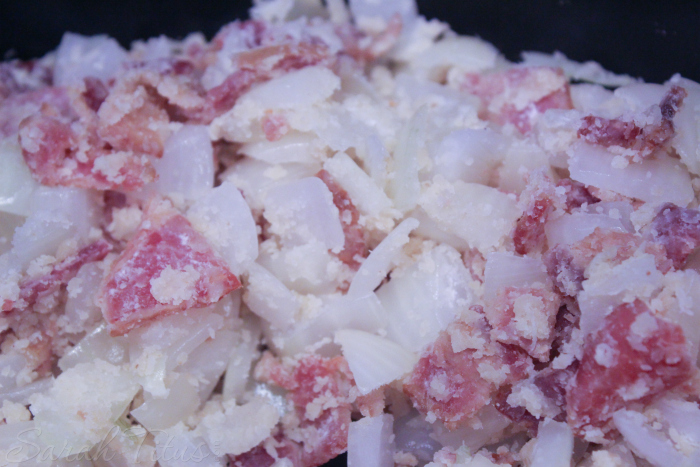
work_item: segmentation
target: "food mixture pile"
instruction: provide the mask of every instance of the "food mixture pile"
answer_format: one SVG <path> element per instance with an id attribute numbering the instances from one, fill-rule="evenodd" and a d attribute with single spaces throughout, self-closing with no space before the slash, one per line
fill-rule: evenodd
<path id="1" fill-rule="evenodd" d="M 700 85 L 676 75 L 662 85 L 610 73 L 594 63 L 577 64 L 561 54 L 524 53 L 521 63 L 511 63 L 486 41 L 453 33 L 446 24 L 419 16 L 412 1 L 333 0 L 321 1 L 264 0 L 252 7 L 250 20 L 228 23 L 211 41 L 195 33 L 178 42 L 164 37 L 135 42 L 129 51 L 108 37 L 65 34 L 57 50 L 38 60 L 0 63 L 0 462 L 37 466 L 159 466 L 318 467 L 346 451 L 350 467 L 635 466 L 700 466 L 700 384 L 697 363 L 700 336 Z"/>

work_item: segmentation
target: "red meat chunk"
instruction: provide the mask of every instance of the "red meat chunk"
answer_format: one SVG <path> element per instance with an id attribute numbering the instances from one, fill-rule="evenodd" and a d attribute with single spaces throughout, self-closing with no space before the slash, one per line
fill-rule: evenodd
<path id="1" fill-rule="evenodd" d="M 634 151 L 638 156 L 643 158 L 649 155 L 672 138 L 675 133 L 673 121 L 675 114 L 682 104 L 687 92 L 681 87 L 674 84 L 659 105 L 661 118 L 657 121 L 641 125 L 634 121 L 619 118 L 615 119 L 610 119 L 589 115 L 582 118 L 582 124 L 578 131 L 578 136 L 584 141 L 606 147 L 617 147 Z"/>
<path id="2" fill-rule="evenodd" d="M 462 89 L 480 98 L 482 105 L 481 117 L 485 119 L 501 125 L 508 123 L 513 124 L 521 133 L 525 134 L 531 131 L 539 115 L 550 109 L 573 109 L 568 81 L 560 69 L 545 67 L 517 67 L 485 75 L 473 74 L 466 75 L 461 85 Z"/>
<path id="3" fill-rule="evenodd" d="M 59 286 L 67 284 L 77 273 L 80 268 L 85 264 L 103 259 L 111 249 L 111 245 L 104 240 L 99 240 L 83 248 L 73 255 L 55 264 L 50 272 L 40 277 L 27 278 L 19 284 L 20 290 L 20 295 L 19 300 L 15 303 L 7 301 L 2 305 L 2 311 L 8 311 L 26 308 L 33 305 L 38 299 L 54 290 Z"/>
<path id="4" fill-rule="evenodd" d="M 622 304 L 606 317 L 603 326 L 595 333 L 587 337 L 581 361 L 573 383 L 567 393 L 567 421 L 580 433 L 585 433 L 590 428 L 600 428 L 605 432 L 611 430 L 607 424 L 614 412 L 623 408 L 634 402 L 648 403 L 665 392 L 687 381 L 693 374 L 694 363 L 690 357 L 683 332 L 681 327 L 655 316 L 643 302 L 638 300 L 632 303 Z"/>
<path id="5" fill-rule="evenodd" d="M 131 239 L 120 256 L 112 265 L 100 288 L 98 299 L 112 335 L 120 335 L 160 317 L 191 308 L 201 308 L 217 302 L 225 295 L 241 286 L 237 278 L 231 273 L 225 263 L 212 249 L 201 234 L 194 230 L 189 221 L 166 203 L 153 202 L 149 207 L 145 219 L 136 235 Z"/>
<path id="6" fill-rule="evenodd" d="M 256 377 L 261 380 L 273 383 L 287 390 L 287 399 L 294 405 L 294 415 L 287 420 L 283 419 L 280 434 L 262 444 L 274 447 L 275 458 L 261 445 L 246 453 L 231 458 L 232 465 L 243 467 L 263 466 L 272 464 L 276 458 L 289 460 L 294 467 L 317 467 L 329 461 L 346 450 L 351 411 L 351 406 L 348 400 L 348 393 L 351 386 L 351 376 L 345 360 L 340 357 L 329 359 L 313 354 L 304 356 L 292 367 L 282 364 L 267 352 L 256 368 Z"/>
<path id="7" fill-rule="evenodd" d="M 322 170 L 315 175 L 324 182 L 331 192 L 333 196 L 333 201 L 338 210 L 345 237 L 345 244 L 338 256 L 341 261 L 355 268 L 359 267 L 360 263 L 358 259 L 367 257 L 369 250 L 365 240 L 365 234 L 363 228 L 359 224 L 359 213 L 346 191 L 342 189 L 335 179 L 326 170 Z"/>
<path id="8" fill-rule="evenodd" d="M 522 350 L 513 346 L 507 346 L 490 341 L 487 331 L 488 327 L 484 321 L 478 328 L 461 323 L 452 325 L 461 328 L 459 332 L 466 333 L 473 337 L 476 342 L 483 342 L 479 349 L 469 348 L 455 352 L 449 331 L 443 332 L 440 336 L 423 355 L 409 376 L 405 380 L 403 390 L 411 399 L 415 407 L 424 414 L 431 413 L 451 429 L 473 416 L 478 410 L 491 402 L 492 396 L 501 385 L 508 384 L 526 378 L 532 367 L 532 362 Z"/>
<path id="9" fill-rule="evenodd" d="M 678 269 L 684 265 L 688 257 L 700 244 L 700 211 L 693 209 L 679 207 L 670 202 L 662 206 L 652 223 L 651 230 L 651 235 L 654 240 L 663 247 L 669 259 L 673 262 L 673 266 Z"/>

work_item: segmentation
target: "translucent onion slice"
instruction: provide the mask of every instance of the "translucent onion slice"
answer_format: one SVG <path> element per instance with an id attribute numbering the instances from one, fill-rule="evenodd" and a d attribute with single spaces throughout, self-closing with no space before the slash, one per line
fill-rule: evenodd
<path id="1" fill-rule="evenodd" d="M 410 371 L 418 360 L 415 354 L 406 350 L 397 344 L 389 340 L 370 333 L 358 330 L 342 330 L 335 333 L 335 341 L 341 345 L 343 355 L 348 362 L 358 388 L 362 394 L 366 394 L 401 377 Z"/>
<path id="2" fill-rule="evenodd" d="M 393 416 L 389 414 L 383 414 L 376 417 L 365 417 L 350 424 L 348 436 L 348 454 L 347 463 L 348 467 L 394 467 L 393 455 L 394 451 L 393 432 Z"/>

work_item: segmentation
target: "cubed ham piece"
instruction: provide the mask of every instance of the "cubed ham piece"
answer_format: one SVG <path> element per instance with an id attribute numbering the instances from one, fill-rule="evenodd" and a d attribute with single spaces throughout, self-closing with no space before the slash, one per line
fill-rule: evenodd
<path id="1" fill-rule="evenodd" d="M 39 113 L 43 109 L 50 108 L 55 110 L 57 114 L 69 114 L 72 112 L 70 99 L 65 89 L 61 88 L 48 87 L 38 90 L 10 95 L 0 103 L 0 139 L 15 135 L 19 132 L 21 122 L 26 118 Z"/>
<path id="2" fill-rule="evenodd" d="M 480 409 L 490 403 L 498 388 L 505 384 L 510 384 L 527 377 L 532 368 L 532 363 L 525 352 L 514 346 L 506 346 L 490 340 L 485 319 L 472 324 L 460 323 L 453 323 L 425 352 L 409 376 L 405 379 L 403 389 L 418 410 L 425 414 L 430 414 L 444 423 L 448 428 L 453 429 L 472 416 Z"/>
<path id="3" fill-rule="evenodd" d="M 686 90 L 674 84 L 658 106 L 653 106 L 644 113 L 649 117 L 645 121 L 654 120 L 649 123 L 640 123 L 634 120 L 628 120 L 621 118 L 609 119 L 591 115 L 585 116 L 578 131 L 578 137 L 587 142 L 605 147 L 631 151 L 631 160 L 639 160 L 648 156 L 672 138 L 675 133 L 673 119 L 687 94 Z"/>
<path id="4" fill-rule="evenodd" d="M 391 17 L 382 31 L 373 34 L 369 34 L 359 30 L 353 25 L 349 23 L 340 24 L 336 28 L 336 32 L 343 42 L 345 50 L 349 55 L 359 62 L 364 63 L 373 61 L 380 57 L 393 48 L 397 43 L 403 29 L 403 23 L 400 15 L 397 13 Z"/>
<path id="5" fill-rule="evenodd" d="M 2 311 L 20 310 L 32 306 L 40 298 L 55 291 L 59 286 L 66 285 L 77 273 L 84 264 L 101 260 L 107 255 L 112 248 L 106 240 L 98 240 L 80 250 L 76 253 L 53 265 L 50 272 L 38 277 L 29 277 L 19 283 L 20 292 L 19 299 L 15 302 L 5 301 L 2 306 Z"/>
<path id="6" fill-rule="evenodd" d="M 496 299 L 485 308 L 487 318 L 492 328 L 491 337 L 500 343 L 517 345 L 539 361 L 545 362 L 549 360 L 551 347 L 554 337 L 553 331 L 560 304 L 559 295 L 546 288 L 522 287 L 506 287 L 498 292 Z"/>
<path id="7" fill-rule="evenodd" d="M 0 63 L 0 103 L 6 98 L 10 96 L 37 90 L 51 85 L 53 80 L 53 71 L 49 61 L 43 60 L 31 60 L 27 61 L 15 60 Z"/>
<path id="8" fill-rule="evenodd" d="M 367 257 L 369 250 L 366 242 L 364 229 L 359 224 L 359 213 L 346 191 L 342 189 L 335 179 L 326 171 L 326 170 L 322 170 L 315 175 L 324 182 L 333 195 L 333 202 L 339 211 L 339 215 L 345 238 L 344 247 L 338 255 L 339 259 L 350 266 L 355 268 L 359 267 L 361 259 Z"/>
<path id="9" fill-rule="evenodd" d="M 675 268 L 679 269 L 683 266 L 690 255 L 700 244 L 700 211 L 695 209 L 683 208 L 667 202 L 660 208 L 651 225 L 650 233 L 652 238 L 663 247 L 668 258 L 672 261 Z"/>
<path id="10" fill-rule="evenodd" d="M 519 203 L 523 210 L 523 215 L 517 220 L 513 235 L 513 239 L 516 253 L 524 255 L 543 246 L 545 237 L 545 224 L 549 215 L 556 206 L 561 206 L 566 202 L 557 194 L 555 184 L 541 171 L 536 171 L 529 174 L 527 186 L 520 196 Z"/>
<path id="11" fill-rule="evenodd" d="M 240 96 L 249 90 L 254 84 L 264 82 L 293 70 L 320 64 L 331 64 L 327 46 L 320 42 L 302 42 L 263 46 L 239 53 L 236 58 L 237 69 L 225 79 L 223 83 L 209 90 L 206 94 L 208 106 L 206 112 L 201 115 L 201 119 L 206 122 L 232 108 Z"/>
<path id="12" fill-rule="evenodd" d="M 546 67 L 515 67 L 506 70 L 483 75 L 477 74 L 466 74 L 461 83 L 461 89 L 480 98 L 482 105 L 480 116 L 485 119 L 501 125 L 508 123 L 513 124 L 521 133 L 525 134 L 531 131 L 539 115 L 550 109 L 573 109 L 568 81 L 561 69 Z"/>
<path id="13" fill-rule="evenodd" d="M 100 287 L 97 299 L 112 335 L 121 335 L 136 327 L 141 326 L 157 318 L 191 308 L 201 308 L 217 302 L 225 295 L 240 287 L 240 283 L 206 241 L 202 234 L 194 230 L 189 221 L 165 201 L 154 201 L 149 206 L 144 220 L 135 236 L 130 240 L 125 249 L 111 267 Z"/>
<path id="14" fill-rule="evenodd" d="M 610 431 L 609 421 L 613 413 L 636 402 L 647 403 L 688 380 L 694 374 L 694 363 L 691 359 L 682 328 L 653 314 L 643 302 L 637 301 L 617 306 L 605 319 L 604 323 L 598 331 L 587 337 L 579 367 L 573 383 L 566 394 L 568 423 L 580 434 L 593 440 Z"/>
<path id="15" fill-rule="evenodd" d="M 256 378 L 277 385 L 288 391 L 287 398 L 294 406 L 294 413 L 282 420 L 281 433 L 263 443 L 267 447 L 274 446 L 274 457 L 261 445 L 246 453 L 230 458 L 233 466 L 247 467 L 271 465 L 277 459 L 285 459 L 294 467 L 317 467 L 329 461 L 346 450 L 351 411 L 348 395 L 352 382 L 352 377 L 346 362 L 342 357 L 327 359 L 314 354 L 306 355 L 292 366 L 282 364 L 269 353 L 265 353 L 256 368 Z"/>
<path id="16" fill-rule="evenodd" d="M 556 245 L 545 254 L 543 259 L 553 283 L 562 294 L 574 297 L 581 289 L 581 284 L 584 278 L 584 272 L 595 256 L 604 251 L 609 254 L 608 261 L 614 265 L 619 264 L 632 256 L 637 250 L 641 249 L 646 253 L 651 254 L 654 258 L 657 269 L 663 273 L 669 272 L 673 265 L 667 257 L 663 247 L 658 243 L 647 241 L 637 235 L 630 233 L 596 228 L 596 230 L 581 240 L 571 245 Z"/>
<path id="17" fill-rule="evenodd" d="M 586 186 L 579 182 L 565 178 L 560 180 L 556 184 L 557 188 L 563 188 L 565 191 L 564 195 L 566 200 L 566 208 L 567 212 L 571 212 L 572 209 L 580 207 L 585 204 L 590 205 L 600 201 L 600 199 L 596 198 Z"/>

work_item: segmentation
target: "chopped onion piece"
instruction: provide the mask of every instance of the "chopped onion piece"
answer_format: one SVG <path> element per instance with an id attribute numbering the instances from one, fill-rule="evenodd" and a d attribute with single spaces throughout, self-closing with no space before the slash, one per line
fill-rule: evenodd
<path id="1" fill-rule="evenodd" d="M 431 437 L 444 446 L 448 446 L 457 449 L 463 445 L 467 446 L 472 453 L 480 449 L 485 445 L 498 439 L 506 428 L 511 424 L 510 420 L 499 412 L 493 405 L 488 405 L 479 410 L 475 417 L 479 422 L 472 425 L 468 424 L 453 430 L 448 430 L 441 424 L 434 424 Z"/>
<path id="2" fill-rule="evenodd" d="M 264 209 L 264 201 L 268 191 L 272 188 L 287 181 L 292 181 L 314 176 L 321 168 L 321 164 L 300 164 L 296 163 L 272 165 L 261 161 L 245 158 L 232 166 L 221 178 L 232 183 L 243 192 L 246 201 L 252 210 L 260 212 Z"/>
<path id="3" fill-rule="evenodd" d="M 655 467 L 663 467 L 671 465 L 680 466 L 684 458 L 673 446 L 669 439 L 646 425 L 646 417 L 642 414 L 634 411 L 626 410 L 620 410 L 613 415 L 613 421 L 625 440 L 637 455 L 645 459 Z"/>
<path id="4" fill-rule="evenodd" d="M 81 189 L 60 187 L 56 188 L 42 187 L 33 192 L 31 207 L 32 213 L 24 224 L 16 229 L 12 241 L 13 247 L 11 251 L 15 254 L 20 264 L 24 267 L 32 260 L 42 255 L 55 255 L 58 248 L 63 242 L 74 239 L 79 242 L 85 240 L 89 235 L 91 228 L 96 227 L 96 206 L 90 191 Z"/>
<path id="5" fill-rule="evenodd" d="M 240 153 L 257 160 L 272 164 L 301 163 L 307 164 L 322 160 L 325 155 L 323 149 L 313 137 L 312 135 L 304 133 L 290 133 L 276 141 L 261 141 L 245 144 L 239 149 Z"/>
<path id="6" fill-rule="evenodd" d="M 521 257 L 508 253 L 497 252 L 486 255 L 486 264 L 484 274 L 484 300 L 489 301 L 494 299 L 499 291 L 506 287 L 529 287 L 546 284 L 549 280 L 546 268 L 540 259 L 528 257 Z"/>
<path id="7" fill-rule="evenodd" d="M 165 398 L 157 398 L 145 392 L 144 397 L 144 403 L 130 412 L 138 422 L 151 432 L 168 428 L 192 415 L 200 405 L 196 383 L 196 379 L 180 374 L 168 387 L 169 391 Z"/>
<path id="8" fill-rule="evenodd" d="M 342 330 L 335 333 L 335 341 L 342 346 L 343 355 L 348 362 L 358 388 L 361 394 L 366 394 L 399 378 L 410 371 L 417 361 L 416 355 L 406 350 L 390 340 L 359 330 Z"/>
<path id="9" fill-rule="evenodd" d="M 345 153 L 339 152 L 324 163 L 324 168 L 338 183 L 348 194 L 354 204 L 361 213 L 370 216 L 377 216 L 391 207 L 392 203 L 381 188 Z"/>
<path id="10" fill-rule="evenodd" d="M 669 202 L 682 206 L 686 206 L 695 198 L 689 174 L 684 166 L 668 156 L 659 154 L 654 158 L 645 159 L 638 163 L 629 163 L 620 156 L 616 156 L 601 147 L 579 142 L 572 146 L 569 167 L 572 179 L 582 183 L 618 193 L 647 202 L 656 203 Z"/>
<path id="11" fill-rule="evenodd" d="M 253 448 L 268 437 L 281 416 L 275 407 L 263 398 L 257 397 L 243 405 L 237 406 L 234 401 L 229 401 L 224 404 L 223 410 L 206 415 L 197 427 L 197 431 L 207 443 L 212 452 L 218 455 L 236 455 L 244 453 Z"/>
<path id="12" fill-rule="evenodd" d="M 261 335 L 259 323 L 257 320 L 249 320 L 244 323 L 244 328 L 240 330 L 240 339 L 238 343 L 234 345 L 230 355 L 224 378 L 222 394 L 224 400 L 234 399 L 239 400 L 243 395 L 248 384 L 251 378 L 251 368 L 254 361 L 259 357 L 260 353 L 258 347 Z"/>
<path id="13" fill-rule="evenodd" d="M 159 178 L 150 185 L 146 191 L 155 190 L 163 195 L 174 194 L 189 199 L 195 199 L 209 190 L 213 187 L 215 170 L 214 163 L 213 148 L 206 127 L 199 125 L 185 125 L 166 140 L 164 148 L 163 157 L 154 161 L 153 163 Z"/>
<path id="14" fill-rule="evenodd" d="M 347 467 L 394 467 L 393 416 L 389 414 L 383 414 L 375 417 L 365 417 L 350 424 L 348 436 L 348 450 Z"/>
<path id="15" fill-rule="evenodd" d="M 425 140 L 424 130 L 427 119 L 427 108 L 422 106 L 404 126 L 399 136 L 399 141 L 394 153 L 393 165 L 391 169 L 393 173 L 388 182 L 388 192 L 393 201 L 396 208 L 402 212 L 407 212 L 416 206 L 421 192 L 421 188 L 418 174 L 419 170 L 419 153 Z"/>
<path id="16" fill-rule="evenodd" d="M 542 52 L 532 52 L 528 51 L 521 54 L 523 61 L 523 65 L 530 66 L 548 66 L 562 69 L 566 76 L 575 80 L 599 84 L 603 86 L 615 87 L 628 85 L 640 81 L 628 75 L 618 75 L 606 70 L 598 63 L 591 61 L 581 63 L 569 59 L 562 53 L 557 51 L 550 55 Z"/>
<path id="17" fill-rule="evenodd" d="M 198 382 L 198 393 L 200 401 L 205 401 L 210 397 L 212 392 L 226 369 L 228 363 L 231 350 L 231 344 L 236 341 L 237 337 L 234 332 L 224 329 L 216 332 L 215 336 L 207 340 L 190 353 L 187 357 L 187 361 L 177 367 L 177 371 L 193 375 Z"/>
<path id="18" fill-rule="evenodd" d="M 127 60 L 127 53 L 116 40 L 105 35 L 85 36 L 69 32 L 64 34 L 56 53 L 56 62 L 53 77 L 54 86 L 83 86 L 83 79 L 89 77 L 98 78 L 106 83 L 121 71 L 123 62 Z"/>
<path id="19" fill-rule="evenodd" d="M 549 221 L 545 225 L 545 233 L 547 238 L 547 242 L 550 247 L 559 244 L 569 245 L 581 240 L 593 232 L 597 228 L 621 232 L 627 231 L 620 221 L 604 214 L 592 214 L 581 212 L 574 212 L 570 214 L 565 214 Z"/>
<path id="20" fill-rule="evenodd" d="M 127 357 L 127 338 L 122 336 L 112 337 L 109 332 L 106 323 L 102 324 L 89 333 L 84 337 L 69 351 L 58 361 L 58 365 L 61 370 L 65 371 L 81 363 L 87 363 L 96 358 L 102 359 L 114 365 L 118 365 L 124 362 Z"/>
<path id="21" fill-rule="evenodd" d="M 429 48 L 420 54 L 411 61 L 411 68 L 421 76 L 435 80 L 443 79 L 448 70 L 455 68 L 462 72 L 479 72 L 492 68 L 496 65 L 499 55 L 498 50 L 491 44 L 476 37 L 461 37 L 451 36 L 437 42 L 434 46 Z"/>
<path id="22" fill-rule="evenodd" d="M 161 467 L 225 467 L 228 461 L 223 456 L 215 455 L 202 437 L 198 434 L 188 430 L 182 422 L 177 425 L 166 430 L 162 430 L 155 434 L 155 455 L 158 462 Z"/>
<path id="23" fill-rule="evenodd" d="M 272 343 L 279 348 L 286 355 L 294 355 L 301 352 L 309 346 L 320 342 L 324 339 L 332 339 L 336 331 L 343 329 L 356 329 L 371 332 L 375 332 L 386 327 L 386 313 L 375 293 L 369 293 L 363 296 L 350 295 L 332 296 L 325 298 L 319 313 L 308 321 L 300 323 L 288 333 L 272 339 Z"/>
<path id="24" fill-rule="evenodd" d="M 219 186 L 209 191 L 196 201 L 187 212 L 187 216 L 193 226 L 203 234 L 213 248 L 222 255 L 232 273 L 238 275 L 242 274 L 258 256 L 258 235 L 256 225 L 249 207 L 239 190 L 231 182 L 224 182 Z"/>
<path id="25" fill-rule="evenodd" d="M 675 75 L 670 81 L 669 84 L 679 85 L 687 91 L 688 95 L 684 100 L 682 105 L 675 116 L 673 121 L 676 134 L 671 143 L 683 162 L 687 166 L 689 171 L 696 175 L 700 174 L 700 84 L 688 79 L 683 78 L 679 75 Z"/>
<path id="26" fill-rule="evenodd" d="M 384 238 L 380 244 L 371 252 L 355 275 L 348 290 L 348 294 L 358 296 L 373 292 L 381 283 L 388 273 L 392 264 L 396 264 L 398 260 L 401 249 L 408 241 L 410 232 L 418 227 L 419 223 L 416 219 L 410 218 L 406 218 Z"/>
<path id="27" fill-rule="evenodd" d="M 422 194 L 420 200 L 420 205 L 433 220 L 444 230 L 463 238 L 472 248 L 476 248 L 485 253 L 494 249 L 501 244 L 514 227 L 515 223 L 522 213 L 517 206 L 514 198 L 494 188 L 474 183 L 465 183 L 458 180 L 451 183 L 438 175 Z"/>
<path id="28" fill-rule="evenodd" d="M 309 177 L 270 189 L 265 200 L 265 218 L 271 223 L 270 232 L 279 235 L 287 245 L 301 245 L 306 243 L 311 239 L 316 239 L 325 245 L 327 249 L 338 252 L 343 248 L 345 238 L 339 216 L 338 209 L 333 203 L 332 194 L 324 183 L 318 177 Z"/>
<path id="29" fill-rule="evenodd" d="M 252 312 L 266 320 L 277 329 L 284 330 L 292 325 L 299 310 L 299 304 L 295 296 L 284 284 L 265 268 L 254 262 L 249 268 L 246 291 L 243 297 L 246 304 Z"/>
<path id="30" fill-rule="evenodd" d="M 53 378 L 49 377 L 34 381 L 34 382 L 21 386 L 13 388 L 0 388 L 0 400 L 5 401 L 5 400 L 25 405 L 29 404 L 29 398 L 33 395 L 47 391 L 53 384 Z"/>
<path id="31" fill-rule="evenodd" d="M 503 159 L 503 155 L 505 151 L 505 142 L 503 136 L 489 129 L 459 129 L 451 132 L 442 140 L 433 156 L 435 166 L 433 170 L 436 175 L 440 175 L 449 181 L 460 180 L 471 183 L 482 183 L 491 179 L 494 174 L 496 168 Z"/>
<path id="32" fill-rule="evenodd" d="M 18 385 L 18 377 L 27 365 L 27 360 L 25 356 L 17 353 L 4 353 L 0 355 L 0 392 L 13 391 Z"/>
<path id="33" fill-rule="evenodd" d="M 68 284 L 68 296 L 65 306 L 65 316 L 68 322 L 65 328 L 67 331 L 78 332 L 82 332 L 88 327 L 92 328 L 103 317 L 99 307 L 95 303 L 95 298 L 103 276 L 103 272 L 99 265 L 95 263 L 87 263 L 80 268 L 77 274 Z"/>
<path id="34" fill-rule="evenodd" d="M 693 445 L 700 448 L 700 410 L 695 403 L 682 400 L 668 398 L 664 398 L 656 402 L 654 405 L 661 413 L 664 419 L 668 424 Z"/>
<path id="35" fill-rule="evenodd" d="M 437 338 L 438 334 L 448 326 L 458 315 L 472 304 L 473 297 L 469 285 L 472 279 L 458 252 L 449 246 L 441 245 L 421 255 L 414 263 L 404 270 L 392 272 L 391 280 L 378 289 L 377 294 L 389 317 L 388 337 L 410 351 L 418 352 Z"/>
<path id="36" fill-rule="evenodd" d="M 531 465 L 535 466 L 558 467 L 570 467 L 573 450 L 574 439 L 572 429 L 564 422 L 557 422 L 550 419 L 546 419 L 540 423 L 535 445 L 532 454 L 531 461 Z"/>
<path id="37" fill-rule="evenodd" d="M 32 213 L 30 205 L 32 195 L 37 188 L 41 185 L 33 179 L 30 171 L 23 159 L 21 148 L 15 138 L 7 138 L 0 141 L 0 163 L 2 167 L 2 171 L 0 171 L 0 211 L 18 215 L 26 216 Z"/>

